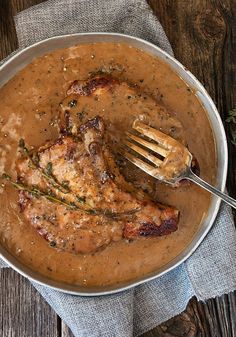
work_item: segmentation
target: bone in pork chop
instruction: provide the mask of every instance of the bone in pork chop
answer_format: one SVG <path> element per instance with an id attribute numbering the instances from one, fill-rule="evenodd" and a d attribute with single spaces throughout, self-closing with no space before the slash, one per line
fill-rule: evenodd
<path id="1" fill-rule="evenodd" d="M 55 143 L 48 143 L 39 148 L 37 153 L 29 153 L 27 157 L 19 160 L 17 164 L 18 181 L 28 188 L 23 188 L 19 193 L 19 202 L 21 210 L 29 223 L 53 246 L 59 249 L 73 253 L 91 253 L 116 241 L 124 239 L 137 239 L 143 237 L 161 236 L 169 234 L 177 229 L 179 211 L 174 208 L 151 201 L 142 194 L 138 193 L 132 185 L 126 182 L 116 165 L 105 136 L 105 125 L 103 119 L 98 116 L 75 128 L 76 120 L 71 121 L 71 117 L 66 110 L 63 128 L 63 133 Z M 102 89 L 104 82 L 100 81 L 98 88 Z M 79 91 L 77 95 L 85 94 L 85 91 Z M 89 88 L 86 94 L 96 89 Z M 110 88 L 106 86 L 106 90 Z"/>

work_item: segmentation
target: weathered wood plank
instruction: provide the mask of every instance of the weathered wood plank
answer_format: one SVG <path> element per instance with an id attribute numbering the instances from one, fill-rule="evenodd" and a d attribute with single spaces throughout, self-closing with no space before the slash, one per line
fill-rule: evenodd
<path id="1" fill-rule="evenodd" d="M 185 311 L 179 315 L 171 319 L 145 334 L 141 337 L 236 337 L 236 331 L 236 292 L 213 299 L 211 299 L 205 302 L 198 302 L 195 297 L 190 301 Z"/>
<path id="2" fill-rule="evenodd" d="M 70 330 L 62 320 L 61 325 L 61 337 L 74 337 L 74 336 Z"/>
<path id="3" fill-rule="evenodd" d="M 13 18 L 13 10 L 11 4 L 10 6 L 10 1 L 6 0 L 2 0 L 1 2 L 0 0 L 0 59 L 4 58 L 14 50 L 17 48 L 17 42 L 16 35 Z"/>
<path id="4" fill-rule="evenodd" d="M 16 34 L 13 17 L 15 14 L 25 9 L 30 7 L 30 6 L 38 4 L 47 0 L 0 0 L 0 45 L 1 43 L 0 52 L 0 59 L 3 59 L 18 47 L 17 39 Z"/>
<path id="5" fill-rule="evenodd" d="M 36 5 L 45 1 L 47 0 L 11 0 L 8 2 L 11 2 L 11 7 L 12 5 L 14 15 L 19 12 L 30 7 L 34 5 Z"/>
<path id="6" fill-rule="evenodd" d="M 0 336 L 3 337 L 60 337 L 58 334 L 58 319 L 56 314 L 44 300 L 30 283 L 30 282 L 11 269 L 2 269 L 0 272 Z"/>
<path id="7" fill-rule="evenodd" d="M 223 48 L 222 66 L 223 70 L 222 75 L 223 86 L 222 91 L 222 96 L 224 104 L 223 109 L 224 116 L 228 116 L 227 115 L 230 109 L 236 108 L 236 56 L 235 58 L 236 50 L 236 1 L 230 0 L 218 0 L 219 6 L 219 10 L 224 20 L 226 27 L 226 31 L 225 40 Z M 228 185 L 229 191 L 236 199 L 236 146 L 229 142 L 229 162 L 228 181 Z M 230 125 L 226 124 L 226 131 L 229 139 L 233 137 L 230 134 L 230 128 L 233 127 L 236 133 L 236 125 Z M 236 211 L 235 214 L 235 222 L 236 220 Z"/>

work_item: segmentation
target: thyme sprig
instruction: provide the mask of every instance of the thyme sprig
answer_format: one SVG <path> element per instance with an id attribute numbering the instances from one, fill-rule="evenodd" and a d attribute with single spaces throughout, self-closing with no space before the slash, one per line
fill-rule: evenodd
<path id="1" fill-rule="evenodd" d="M 236 146 L 236 126 L 235 128 L 236 122 L 236 109 L 231 109 L 233 110 L 229 111 L 228 118 L 227 117 L 226 122 L 232 124 L 230 125 L 230 129 L 232 140 L 231 138 L 231 143 Z"/>
<path id="2" fill-rule="evenodd" d="M 52 193 L 51 191 L 46 192 L 40 189 L 36 186 L 34 186 L 30 187 L 20 182 L 16 182 L 12 180 L 11 176 L 8 175 L 4 173 L 2 176 L 2 178 L 6 180 L 12 184 L 16 189 L 21 190 L 27 192 L 33 196 L 38 197 L 44 197 L 49 200 L 63 205 L 69 208 L 74 210 L 77 209 L 79 210 L 79 208 L 73 203 L 68 202 L 63 199 L 59 198 L 53 194 Z"/>
<path id="3" fill-rule="evenodd" d="M 31 155 L 29 150 L 28 149 L 25 145 L 25 143 L 24 139 L 20 139 L 19 142 L 19 146 L 21 149 L 24 155 L 29 159 L 31 166 L 39 171 L 42 175 L 53 187 L 57 189 L 61 192 L 65 194 L 70 192 L 69 186 L 65 184 L 61 184 L 54 176 L 52 172 L 52 164 L 50 161 L 47 165 L 45 169 L 41 168 L 39 164 L 39 157 L 37 153 L 32 155 Z"/>
<path id="4" fill-rule="evenodd" d="M 17 181 L 13 181 L 11 176 L 7 174 L 3 173 L 5 174 L 2 174 L 2 178 L 12 184 L 15 188 L 19 190 L 24 191 L 37 198 L 40 197 L 44 197 L 48 200 L 52 202 L 60 204 L 66 207 L 71 210 L 77 211 L 81 211 L 87 214 L 94 215 L 102 215 L 111 218 L 116 218 L 124 216 L 129 216 L 134 214 L 140 210 L 140 208 L 137 208 L 122 212 L 115 212 L 111 211 L 108 209 L 86 209 L 81 207 L 77 204 L 76 203 L 67 201 L 65 198 L 60 198 L 55 195 L 54 195 L 52 191 L 44 191 L 38 188 L 38 186 L 34 186 L 30 187 L 22 183 Z M 78 201 L 82 203 L 82 202 L 78 200 Z"/>
<path id="5" fill-rule="evenodd" d="M 82 211 L 88 214 L 101 215 L 108 216 L 106 217 L 116 218 L 124 216 L 129 216 L 134 214 L 140 210 L 140 208 L 131 209 L 123 212 L 115 212 L 111 210 L 107 209 L 94 209 L 89 206 L 86 202 L 86 198 L 83 196 L 75 196 L 75 198 L 79 203 L 84 205 L 86 207 L 82 207 L 77 204 L 78 203 L 66 201 L 65 198 L 61 198 L 57 196 L 51 191 L 48 193 L 40 189 L 36 186 L 32 186 L 32 188 L 24 184 L 17 182 L 12 181 L 11 177 L 7 174 L 3 174 L 2 178 L 7 180 L 16 188 L 27 192 L 36 197 L 42 196 L 51 201 L 57 203 L 61 204 L 72 210 L 77 210 Z M 39 171 L 45 179 L 49 182 L 51 186 L 57 189 L 62 193 L 66 194 L 71 192 L 69 185 L 69 181 L 64 180 L 60 183 L 53 174 L 53 166 L 51 162 L 48 162 L 45 169 L 41 168 L 39 164 L 39 157 L 38 153 L 30 154 L 30 152 L 26 146 L 24 139 L 19 139 L 19 146 L 25 156 L 29 159 L 31 166 Z"/>

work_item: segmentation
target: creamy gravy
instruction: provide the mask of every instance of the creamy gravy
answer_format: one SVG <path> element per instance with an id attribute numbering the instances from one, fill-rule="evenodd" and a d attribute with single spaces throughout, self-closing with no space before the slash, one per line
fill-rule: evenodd
<path id="1" fill-rule="evenodd" d="M 202 177 L 210 183 L 214 182 L 216 161 L 214 140 L 208 119 L 204 110 L 194 93 L 166 64 L 142 51 L 124 44 L 100 43 L 72 47 L 55 51 L 35 60 L 21 71 L 0 90 L 1 109 L 0 114 L 0 173 L 6 172 L 14 176 L 15 161 L 18 155 L 17 145 L 20 138 L 24 138 L 29 145 L 38 146 L 51 139 L 56 139 L 58 132 L 56 120 L 59 112 L 59 107 L 71 82 L 78 79 L 86 80 L 91 73 L 99 71 L 110 73 L 114 76 L 139 86 L 143 92 L 153 96 L 171 112 L 182 124 L 181 136 L 188 144 L 190 150 L 198 160 Z M 168 236 L 150 239 L 142 239 L 130 242 L 122 241 L 112 244 L 103 250 L 90 255 L 76 255 L 59 251 L 52 247 L 25 222 L 17 205 L 18 193 L 10 186 L 3 184 L 0 188 L 1 220 L 0 227 L 0 239 L 3 245 L 23 263 L 50 278 L 69 283 L 90 286 L 101 286 L 131 280 L 157 270 L 177 256 L 192 240 L 208 210 L 211 195 L 197 186 L 184 184 L 176 189 L 156 181 L 140 173 L 131 164 L 126 171 L 127 178 L 146 190 L 159 201 L 174 206 L 180 210 L 179 230 Z M 120 100 L 121 104 L 116 104 L 111 111 L 106 111 L 98 102 L 86 103 L 86 117 L 91 117 L 97 114 L 103 115 L 107 121 L 111 122 L 112 127 L 121 133 L 128 128 L 132 121 L 124 108 L 122 94 Z M 155 125 L 156 111 L 144 111 L 143 113 Z M 81 108 L 80 114 L 85 111 Z"/>

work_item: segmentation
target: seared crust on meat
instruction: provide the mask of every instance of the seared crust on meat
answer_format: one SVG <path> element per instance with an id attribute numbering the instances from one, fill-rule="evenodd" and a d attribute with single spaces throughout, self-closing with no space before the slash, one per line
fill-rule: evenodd
<path id="1" fill-rule="evenodd" d="M 116 80 L 110 77 L 105 76 L 101 77 L 102 76 L 97 76 L 88 81 L 87 80 L 84 84 L 78 81 L 74 81 L 70 87 L 67 92 L 67 95 L 75 94 L 77 95 L 84 96 L 88 96 L 96 92 L 103 90 L 107 90 L 111 89 L 114 84 L 120 83 Z"/>
<path id="2" fill-rule="evenodd" d="M 68 99 L 68 97 L 71 98 L 71 102 L 77 102 L 77 98 L 83 96 L 91 96 L 91 98 L 94 96 L 101 96 L 105 93 L 109 91 L 119 84 L 119 81 L 108 76 L 97 76 L 85 82 L 77 81 L 77 80 L 73 82 L 67 91 L 66 102 Z M 81 124 L 78 117 L 78 114 L 74 115 L 69 107 L 67 106 L 62 109 L 60 116 L 60 130 L 62 134 L 78 134 L 78 125 Z M 97 123 L 95 119 L 93 123 Z M 82 128 L 80 131 L 82 132 Z"/>
<path id="3" fill-rule="evenodd" d="M 172 232 L 177 230 L 178 218 L 178 213 L 173 213 L 173 208 L 170 207 L 165 209 L 161 215 L 161 222 L 158 226 L 155 222 L 151 221 L 138 221 L 135 223 L 129 223 L 125 226 L 123 234 L 125 238 L 131 239 L 139 237 L 151 237 L 167 235 L 172 233 Z"/>

